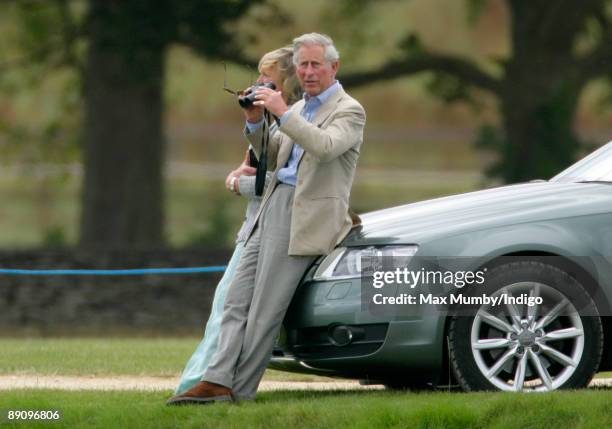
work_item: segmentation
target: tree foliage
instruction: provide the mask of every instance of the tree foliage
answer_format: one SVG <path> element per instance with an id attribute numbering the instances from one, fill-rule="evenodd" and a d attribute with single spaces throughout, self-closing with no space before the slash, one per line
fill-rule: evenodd
<path id="1" fill-rule="evenodd" d="M 477 143 L 482 147 L 494 150 L 498 155 L 498 161 L 491 166 L 487 173 L 506 182 L 514 182 L 549 177 L 575 160 L 581 145 L 573 127 L 578 100 L 586 85 L 593 80 L 612 76 L 612 33 L 611 16 L 612 2 L 608 0 L 563 1 L 531 0 L 505 0 L 510 22 L 510 55 L 502 60 L 489 60 L 492 69 L 498 69 L 500 73 L 491 73 L 471 59 L 442 54 L 423 47 L 417 34 L 407 34 L 401 46 L 402 56 L 391 59 L 376 69 L 343 77 L 343 84 L 354 87 L 424 72 L 432 73 L 433 79 L 429 85 L 431 92 L 449 102 L 470 101 L 474 90 L 489 92 L 497 100 L 502 121 L 499 127 L 486 126 L 481 132 Z M 468 0 L 469 19 L 473 22 L 481 15 L 487 4 L 487 0 Z"/>

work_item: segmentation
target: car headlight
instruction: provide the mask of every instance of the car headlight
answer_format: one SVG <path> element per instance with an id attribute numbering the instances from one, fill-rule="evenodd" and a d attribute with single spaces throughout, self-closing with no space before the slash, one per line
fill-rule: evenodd
<path id="1" fill-rule="evenodd" d="M 345 248 L 337 248 L 321 262 L 314 275 L 313 280 L 317 281 L 356 278 L 360 277 L 362 272 L 362 257 L 370 258 L 371 265 L 383 268 L 388 264 L 383 261 L 383 258 L 393 258 L 386 261 L 393 261 L 394 267 L 405 267 L 418 250 L 418 245 L 390 245 L 388 246 L 376 246 Z"/>

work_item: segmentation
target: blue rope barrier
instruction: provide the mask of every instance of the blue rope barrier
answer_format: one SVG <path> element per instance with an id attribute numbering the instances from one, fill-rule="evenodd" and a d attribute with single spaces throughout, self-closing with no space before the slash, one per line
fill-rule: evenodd
<path id="1" fill-rule="evenodd" d="M 208 267 L 170 268 L 131 269 L 68 269 L 46 270 L 7 269 L 0 269 L 0 275 L 13 275 L 48 276 L 59 275 L 63 276 L 78 275 L 94 275 L 105 276 L 128 275 L 163 274 L 188 274 L 199 273 L 224 272 L 227 266 L 210 266 Z"/>

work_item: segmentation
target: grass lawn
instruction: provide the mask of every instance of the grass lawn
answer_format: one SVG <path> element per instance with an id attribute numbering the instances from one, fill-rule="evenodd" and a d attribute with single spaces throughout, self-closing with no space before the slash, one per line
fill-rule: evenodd
<path id="1" fill-rule="evenodd" d="M 164 405 L 168 392 L 69 392 L 49 390 L 2 391 L 2 408 L 38 410 L 61 409 L 62 421 L 58 423 L 27 424 L 28 427 L 112 428 L 116 427 L 151 428 L 173 427 L 188 428 L 332 428 L 341 427 L 364 428 L 603 428 L 612 426 L 612 390 L 593 390 L 544 394 L 474 393 L 470 394 L 448 393 L 429 393 L 423 394 L 388 392 L 271 392 L 262 394 L 253 402 L 236 405 L 226 404 L 202 406 L 169 407 Z M 21 423 L 2 427 L 26 427 Z"/>
<path id="2" fill-rule="evenodd" d="M 199 338 L 60 338 L 0 338 L 0 374 L 49 375 L 111 376 L 116 375 L 172 377 L 178 376 L 200 340 Z M 274 381 L 330 381 L 330 378 L 304 374 L 297 374 L 268 370 L 264 379 Z M 603 372 L 596 376 L 612 378 L 612 372 Z"/>
<path id="3" fill-rule="evenodd" d="M 133 338 L 116 338 L 112 339 L 96 338 L 56 338 L 48 339 L 34 338 L 30 339 L 0 338 L 0 374 L 57 375 L 105 376 L 120 375 L 143 376 L 178 377 L 200 340 L 199 338 L 163 338 L 155 339 Z M 294 374 L 269 370 L 263 379 L 277 381 L 324 381 L 330 378 L 301 374 Z"/>
<path id="4" fill-rule="evenodd" d="M 199 342 L 200 338 L 24 338 L 0 338 L 0 375 L 51 375 L 110 376 L 114 375 L 178 377 L 184 366 Z M 263 379 L 273 381 L 330 381 L 330 378 L 304 374 L 297 374 L 268 370 Z M 612 372 L 602 372 L 595 377 L 612 378 Z"/>
<path id="5" fill-rule="evenodd" d="M 171 395 L 170 391 L 145 392 L 131 391 L 71 391 L 28 389 L 0 391 L 0 427 L 34 427 L 107 428 L 111 427 L 260 428 L 280 427 L 313 428 L 331 427 L 384 428 L 498 428 L 552 427 L 556 428 L 612 427 L 612 389 L 592 389 L 579 391 L 555 392 L 550 394 L 462 393 L 412 393 L 381 391 L 282 391 L 261 393 L 254 402 L 245 402 L 238 405 L 223 404 L 210 406 L 166 407 L 165 400 Z M 0 374 L 83 375 L 113 376 L 118 375 L 177 376 L 198 342 L 199 338 L 162 339 L 128 338 L 107 339 L 97 338 L 66 338 L 32 339 L 0 338 Z M 63 418 L 61 422 L 50 422 L 5 424 L 6 410 L 37 410 L 61 409 Z M 327 378 L 268 371 L 264 379 L 290 381 L 323 381 Z"/>

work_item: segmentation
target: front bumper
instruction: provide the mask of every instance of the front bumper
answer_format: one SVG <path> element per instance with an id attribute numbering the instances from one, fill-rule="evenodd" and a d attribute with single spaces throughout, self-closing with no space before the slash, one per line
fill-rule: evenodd
<path id="1" fill-rule="evenodd" d="M 424 317 L 374 314 L 362 308 L 361 295 L 361 278 L 336 281 L 305 281 L 297 290 L 284 322 L 284 331 L 272 357 L 270 367 L 286 371 L 357 378 L 386 378 L 400 374 L 438 374 L 443 363 L 445 318 L 437 316 Z M 337 345 L 330 334 L 335 326 L 347 327 L 360 333 L 348 345 Z"/>

